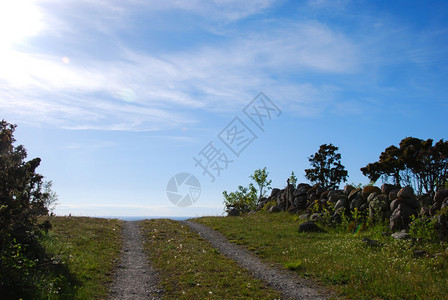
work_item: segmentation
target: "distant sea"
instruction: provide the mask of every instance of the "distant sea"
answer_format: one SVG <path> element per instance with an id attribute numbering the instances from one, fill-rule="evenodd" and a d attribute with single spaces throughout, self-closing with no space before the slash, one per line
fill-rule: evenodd
<path id="1" fill-rule="evenodd" d="M 164 216 L 103 216 L 98 218 L 103 218 L 118 219 L 126 221 L 136 221 L 148 219 L 169 219 L 179 221 L 183 221 L 194 217 L 182 217 Z"/>

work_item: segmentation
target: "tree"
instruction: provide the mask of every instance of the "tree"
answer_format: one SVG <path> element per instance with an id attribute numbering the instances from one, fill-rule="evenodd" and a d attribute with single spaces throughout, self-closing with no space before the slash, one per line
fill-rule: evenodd
<path id="1" fill-rule="evenodd" d="M 370 163 L 365 167 L 360 169 L 364 175 L 374 182 L 381 178 L 385 182 L 389 181 L 389 177 L 393 177 L 394 184 L 399 185 L 411 185 L 418 194 L 426 193 L 431 199 L 436 190 L 443 187 L 448 178 L 448 143 L 442 139 L 434 144 L 432 139 L 424 140 L 412 137 L 406 137 L 400 141 L 399 147 L 393 146 L 388 147 L 381 154 L 377 162 Z"/>
<path id="2" fill-rule="evenodd" d="M 27 152 L 22 145 L 14 146 L 15 141 L 14 134 L 16 126 L 2 120 L 0 124 L 0 259 L 0 295 L 17 289 L 18 284 L 23 288 L 30 279 L 29 269 L 36 265 L 35 258 L 39 256 L 40 247 L 38 241 L 43 229 L 49 229 L 49 222 L 42 226 L 37 223 L 37 217 L 48 214 L 47 205 L 53 203 L 55 194 L 51 192 L 51 184 L 44 182 L 42 175 L 35 172 L 40 163 L 40 158 L 35 158 L 26 162 Z"/>
<path id="3" fill-rule="evenodd" d="M 269 174 L 270 173 L 266 171 L 266 167 L 262 168 L 264 169 L 259 169 L 255 170 L 254 174 L 248 177 L 250 178 L 255 181 L 255 182 L 258 186 L 259 190 L 258 188 L 259 195 L 258 199 L 260 199 L 265 196 L 266 191 L 272 188 L 270 186 L 272 180 L 267 181 L 267 178 Z"/>
<path id="4" fill-rule="evenodd" d="M 338 147 L 331 144 L 323 144 L 316 153 L 308 158 L 312 168 L 305 170 L 305 175 L 308 180 L 313 183 L 317 183 L 321 186 L 327 189 L 334 189 L 338 188 L 341 182 L 345 182 L 348 175 L 348 173 L 345 168 L 341 163 L 341 155 L 337 153 Z"/>
<path id="5" fill-rule="evenodd" d="M 297 183 L 297 177 L 295 175 L 293 171 L 292 172 L 289 178 L 289 184 L 293 185 L 294 187 Z"/>
<path id="6" fill-rule="evenodd" d="M 393 177 L 395 185 L 399 185 L 402 180 L 400 173 L 405 169 L 405 165 L 402 156 L 402 150 L 393 145 L 385 149 L 381 154 L 378 162 L 370 163 L 365 167 L 361 169 L 362 173 L 370 179 L 371 181 L 376 182 L 379 178 L 383 178 L 384 181 L 387 181 L 390 176 Z"/>

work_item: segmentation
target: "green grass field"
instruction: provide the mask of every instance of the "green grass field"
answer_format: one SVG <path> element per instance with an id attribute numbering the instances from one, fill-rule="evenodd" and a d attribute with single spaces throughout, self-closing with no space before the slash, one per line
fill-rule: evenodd
<path id="1" fill-rule="evenodd" d="M 51 217 L 50 221 L 54 228 L 43 237 L 42 244 L 51 258 L 52 264 L 61 266 L 57 268 L 52 268 L 52 273 L 40 282 L 45 291 L 41 298 L 62 299 L 106 299 L 108 292 L 108 285 L 113 279 L 115 263 L 119 257 L 122 242 L 121 235 L 121 221 L 95 218 L 73 217 Z"/>
<path id="2" fill-rule="evenodd" d="M 297 216 L 286 213 L 279 213 L 273 214 L 260 213 L 239 217 L 207 217 L 194 220 L 221 232 L 232 242 L 243 245 L 266 261 L 277 263 L 297 272 L 303 277 L 309 277 L 337 291 L 340 295 L 355 299 L 372 299 L 376 298 L 391 299 L 446 299 L 448 292 L 448 256 L 445 250 L 448 245 L 444 243 L 414 243 L 410 241 L 399 241 L 383 235 L 377 230 L 364 231 L 357 234 L 339 232 L 335 230 L 328 229 L 327 233 L 298 233 L 298 227 L 300 223 Z M 380 247 L 369 247 L 361 240 L 365 237 L 379 239 L 384 245 Z M 431 256 L 416 258 L 413 253 L 418 249 L 426 250 Z"/>
<path id="3" fill-rule="evenodd" d="M 233 261 L 222 255 L 198 235 L 190 230 L 189 227 L 178 222 L 170 220 L 157 219 L 144 221 L 142 229 L 146 238 L 145 246 L 152 264 L 161 275 L 161 281 L 165 299 L 280 299 L 280 294 L 274 290 L 265 286 L 262 282 L 251 277 L 248 272 L 240 267 Z"/>

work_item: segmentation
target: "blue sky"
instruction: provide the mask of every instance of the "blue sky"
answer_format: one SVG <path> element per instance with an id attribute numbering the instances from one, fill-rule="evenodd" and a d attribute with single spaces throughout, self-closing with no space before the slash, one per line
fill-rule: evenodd
<path id="1" fill-rule="evenodd" d="M 323 143 L 332 143 L 340 148 L 343 163 L 349 172 L 348 183 L 368 183 L 358 169 L 377 159 L 382 150 L 408 136 L 437 139 L 446 138 L 448 102 L 448 1 L 360 1 L 338 0 L 283 1 L 265 0 L 245 1 L 223 0 L 162 1 L 142 0 L 117 1 L 43 0 L 0 1 L 0 117 L 18 125 L 15 138 L 28 149 L 29 157 L 42 157 L 39 172 L 51 180 L 59 197 L 58 214 L 102 216 L 115 215 L 178 216 L 220 215 L 223 211 L 222 191 L 249 184 L 249 176 L 255 169 L 267 167 L 274 187 L 283 187 L 292 170 L 304 182 L 304 171 L 309 165 L 307 158 Z M 201 183 L 201 196 L 191 207 L 177 207 L 167 199 L 166 186 L 171 177 L 181 172 L 192 173 Z M 236 116 L 257 136 L 238 156 L 231 152 L 218 136 Z M 212 181 L 193 161 L 210 142 L 232 162 Z M 262 131 L 242 111 L 261 91 L 282 111 L 279 116 L 265 121 Z"/>

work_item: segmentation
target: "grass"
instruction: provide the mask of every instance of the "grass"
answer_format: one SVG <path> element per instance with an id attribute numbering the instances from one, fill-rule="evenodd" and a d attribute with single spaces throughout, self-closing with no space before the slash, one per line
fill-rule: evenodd
<path id="1" fill-rule="evenodd" d="M 241 268 L 233 261 L 222 255 L 207 242 L 198 235 L 190 230 L 188 226 L 175 221 L 163 219 L 155 219 L 142 222 L 142 227 L 145 238 L 145 248 L 153 266 L 160 274 L 165 299 L 279 299 L 280 295 L 277 291 L 265 286 L 262 282 L 252 277 L 247 270 Z"/>
<path id="2" fill-rule="evenodd" d="M 115 264 L 119 256 L 121 248 L 121 221 L 97 218 L 75 217 L 49 217 L 53 227 L 42 239 L 42 244 L 47 253 L 51 256 L 51 260 L 54 265 L 60 265 L 59 269 L 53 269 L 54 273 L 49 275 L 46 283 L 44 279 L 42 285 L 46 286 L 46 295 L 42 298 L 59 299 L 67 299 L 71 298 L 82 299 L 106 299 L 108 294 L 108 285 L 112 281 Z"/>
<path id="3" fill-rule="evenodd" d="M 448 293 L 448 256 L 445 250 L 448 245 L 444 243 L 424 243 L 408 241 L 399 241 L 381 234 L 381 229 L 372 229 L 363 231 L 356 235 L 330 229 L 325 233 L 298 233 L 298 226 L 301 222 L 296 216 L 285 213 L 268 214 L 263 213 L 238 217 L 205 217 L 194 220 L 222 232 L 229 240 L 243 245 L 266 261 L 280 264 L 299 273 L 303 277 L 309 277 L 328 286 L 337 291 L 340 295 L 355 299 L 371 299 L 376 298 L 399 299 L 444 299 Z M 361 240 L 365 237 L 377 239 L 384 244 L 380 247 L 369 247 Z M 427 251 L 431 256 L 417 258 L 412 254 L 417 248 Z"/>

